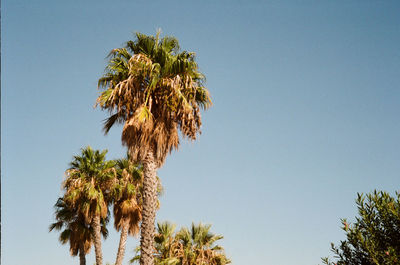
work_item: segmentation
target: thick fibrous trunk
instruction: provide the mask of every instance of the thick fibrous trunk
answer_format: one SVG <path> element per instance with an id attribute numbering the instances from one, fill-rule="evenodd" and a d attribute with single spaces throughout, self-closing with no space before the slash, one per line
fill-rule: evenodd
<path id="1" fill-rule="evenodd" d="M 81 244 L 79 250 L 80 265 L 86 265 L 86 260 L 85 255 L 84 248 L 83 244 Z"/>
<path id="2" fill-rule="evenodd" d="M 102 265 L 102 259 L 101 240 L 101 231 L 100 220 L 100 216 L 95 216 L 92 221 L 92 225 L 94 232 L 94 242 L 96 261 L 96 265 Z"/>
<path id="3" fill-rule="evenodd" d="M 124 222 L 121 229 L 121 234 L 120 239 L 116 261 L 115 265 L 122 265 L 122 263 L 124 256 L 126 246 L 126 242 L 128 234 L 129 226 L 129 220 L 124 220 Z"/>
<path id="4" fill-rule="evenodd" d="M 157 166 L 152 152 L 149 152 L 143 162 L 143 174 L 144 172 L 143 188 L 144 192 L 143 197 L 143 205 L 142 214 L 141 233 L 140 246 L 141 250 L 140 265 L 154 265 L 154 256 L 153 258 L 154 249 L 155 221 L 155 217 L 157 205 L 157 179 L 156 174 Z"/>

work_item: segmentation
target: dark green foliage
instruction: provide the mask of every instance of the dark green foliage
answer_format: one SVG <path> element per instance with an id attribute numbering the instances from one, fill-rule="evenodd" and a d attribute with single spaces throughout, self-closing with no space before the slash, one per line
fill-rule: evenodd
<path id="1" fill-rule="evenodd" d="M 359 215 L 354 224 L 350 224 L 344 219 L 342 220 L 343 228 L 346 234 L 346 240 L 340 242 L 338 246 L 331 244 L 331 249 L 336 260 L 333 262 L 326 258 L 322 259 L 324 264 L 331 265 L 385 265 L 400 264 L 400 194 L 396 192 L 395 197 L 391 197 L 388 193 L 375 191 L 373 193 L 365 195 L 359 193 L 356 201 L 358 208 Z"/>
<path id="2" fill-rule="evenodd" d="M 72 256 L 77 256 L 81 249 L 85 254 L 89 253 L 91 247 L 93 243 L 92 236 L 93 232 L 93 228 L 88 224 L 84 222 L 84 217 L 80 214 L 70 205 L 65 202 L 64 198 L 60 197 L 54 206 L 55 210 L 55 216 L 56 222 L 51 224 L 49 227 L 49 231 L 57 230 L 58 231 L 62 231 L 59 236 L 59 240 L 63 245 L 69 242 L 70 246 L 70 251 Z M 107 238 L 108 232 L 106 226 L 109 221 L 109 216 L 101 220 L 101 232 L 104 238 Z"/>

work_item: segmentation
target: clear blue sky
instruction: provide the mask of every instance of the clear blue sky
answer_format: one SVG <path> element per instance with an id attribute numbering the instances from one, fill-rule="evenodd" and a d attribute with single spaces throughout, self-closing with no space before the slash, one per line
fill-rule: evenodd
<path id="1" fill-rule="evenodd" d="M 356 193 L 382 189 L 393 194 L 400 186 L 400 87 L 400 1 L 168 1 L 98 0 L 94 1 L 2 0 L 2 102 L 1 160 L 2 171 L 2 265 L 31 265 L 78 264 L 79 260 L 69 256 L 68 247 L 59 245 L 56 233 L 48 233 L 48 226 L 53 220 L 53 205 L 61 192 L 60 186 L 64 172 L 73 155 L 86 145 L 109 150 L 109 159 L 122 157 L 125 152 L 120 143 L 121 127 L 114 128 L 107 137 L 102 134 L 101 123 L 107 114 L 93 108 L 97 93 L 96 82 L 103 72 L 107 53 L 132 38 L 132 33 L 137 31 L 153 35 L 159 27 L 165 34 L 177 36 L 183 49 L 196 52 L 200 68 L 206 75 L 214 106 L 203 115 L 203 133 L 197 142 L 183 142 L 179 151 L 171 154 L 159 173 L 165 188 L 157 220 L 170 220 L 179 226 L 201 221 L 213 224 L 213 231 L 225 235 L 222 244 L 235 265 L 318 265 L 321 257 L 329 255 L 330 242 L 337 242 L 345 237 L 340 228 L 340 217 L 354 218 L 356 212 L 355 203 Z M 111 235 L 104 243 L 104 261 L 114 262 L 119 238 L 110 224 Z M 129 238 L 125 262 L 132 257 L 137 240 Z M 87 264 L 95 263 L 92 249 Z"/>

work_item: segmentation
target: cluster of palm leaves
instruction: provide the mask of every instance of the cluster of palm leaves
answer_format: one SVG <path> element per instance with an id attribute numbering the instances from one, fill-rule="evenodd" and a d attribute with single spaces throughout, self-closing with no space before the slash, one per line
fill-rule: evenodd
<path id="1" fill-rule="evenodd" d="M 57 201 L 55 205 L 55 217 L 57 221 L 49 226 L 50 231 L 54 230 L 63 230 L 60 235 L 59 239 L 62 244 L 67 244 L 69 241 L 70 247 L 70 252 L 72 256 L 77 256 L 79 253 L 80 261 L 81 265 L 87 264 L 86 263 L 85 255 L 89 253 L 93 243 L 93 230 L 92 226 L 86 223 L 82 214 L 80 213 L 70 205 L 65 202 L 64 198 L 60 197 Z M 101 233 L 104 238 L 107 238 L 108 232 L 105 224 L 108 222 L 108 219 L 103 219 L 101 225 Z"/>
<path id="2" fill-rule="evenodd" d="M 64 196 L 57 199 L 55 206 L 55 216 L 56 222 L 50 225 L 49 230 L 62 230 L 59 237 L 61 244 L 70 244 L 70 252 L 73 257 L 79 255 L 81 265 L 86 265 L 86 256 L 94 244 L 96 255 L 96 264 L 102 264 L 101 237 L 107 238 L 108 232 L 107 227 L 111 214 L 109 208 L 113 205 L 114 228 L 121 232 L 115 265 L 121 265 L 124 257 L 127 235 L 135 235 L 139 233 L 139 227 L 142 217 L 142 209 L 143 173 L 142 166 L 131 162 L 129 158 L 114 160 L 105 160 L 107 150 L 100 151 L 87 147 L 82 149 L 80 155 L 74 156 L 69 168 L 66 172 L 66 177 L 63 183 Z M 166 222 L 158 224 L 158 232 L 154 238 L 154 250 L 152 254 L 156 265 L 224 265 L 230 263 L 223 251 L 222 247 L 214 244 L 223 237 L 219 235 L 215 235 L 210 232 L 210 225 L 192 225 L 191 229 L 183 228 L 175 234 L 175 225 Z M 138 261 L 142 256 L 138 255 L 131 260 Z M 160 183 L 157 190 L 161 191 Z"/>
<path id="3" fill-rule="evenodd" d="M 69 242 L 71 255 L 75 256 L 79 254 L 81 265 L 86 263 L 85 257 L 94 243 L 97 264 L 102 264 L 101 236 L 106 237 L 108 233 L 106 226 L 110 218 L 109 208 L 113 204 L 114 222 L 116 230 L 122 232 L 115 265 L 120 265 L 124 256 L 126 240 L 128 234 L 134 235 L 138 233 L 142 216 L 141 199 L 142 182 L 143 175 L 141 166 L 133 163 L 127 158 L 113 161 L 104 159 L 108 150 L 100 151 L 87 147 L 82 150 L 81 155 L 75 156 L 70 164 L 70 168 L 66 171 L 66 178 L 63 184 L 64 194 L 55 205 L 55 214 L 56 222 L 50 225 L 50 230 L 62 230 L 59 239 L 61 243 L 65 244 Z"/>
<path id="4" fill-rule="evenodd" d="M 223 265 L 231 263 L 231 262 L 225 255 L 221 246 L 214 244 L 219 240 L 223 238 L 221 235 L 216 235 L 210 232 L 211 225 L 193 224 L 190 229 L 184 227 L 175 233 L 176 226 L 168 222 L 158 223 L 157 228 L 158 232 L 154 238 L 156 251 L 155 256 L 155 265 Z M 140 246 L 137 250 L 138 255 L 131 259 L 131 263 L 136 262 L 140 260 Z"/>

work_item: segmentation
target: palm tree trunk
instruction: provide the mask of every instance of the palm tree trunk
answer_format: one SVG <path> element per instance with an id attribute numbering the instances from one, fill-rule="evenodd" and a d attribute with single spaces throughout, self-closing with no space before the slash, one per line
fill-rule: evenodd
<path id="1" fill-rule="evenodd" d="M 96 261 L 96 265 L 102 265 L 102 259 L 101 240 L 101 234 L 100 217 L 101 216 L 97 215 L 93 218 L 92 222 L 92 226 L 94 231 L 94 242 Z"/>
<path id="2" fill-rule="evenodd" d="M 153 153 L 149 152 L 143 162 L 143 175 L 144 173 L 143 188 L 144 191 L 143 198 L 142 221 L 141 226 L 141 230 L 140 249 L 141 247 L 140 265 L 154 265 L 154 259 L 153 255 L 154 251 L 155 220 L 157 202 L 157 179 L 156 175 L 157 165 Z"/>
<path id="3" fill-rule="evenodd" d="M 128 234 L 129 226 L 129 220 L 125 219 L 123 224 L 122 226 L 120 239 L 118 251 L 116 260 L 115 265 L 122 265 L 122 263 L 124 256 L 126 246 L 126 242 Z"/>
<path id="4" fill-rule="evenodd" d="M 79 249 L 79 255 L 80 261 L 80 265 L 86 265 L 86 261 L 84 247 L 82 243 L 81 242 Z"/>

